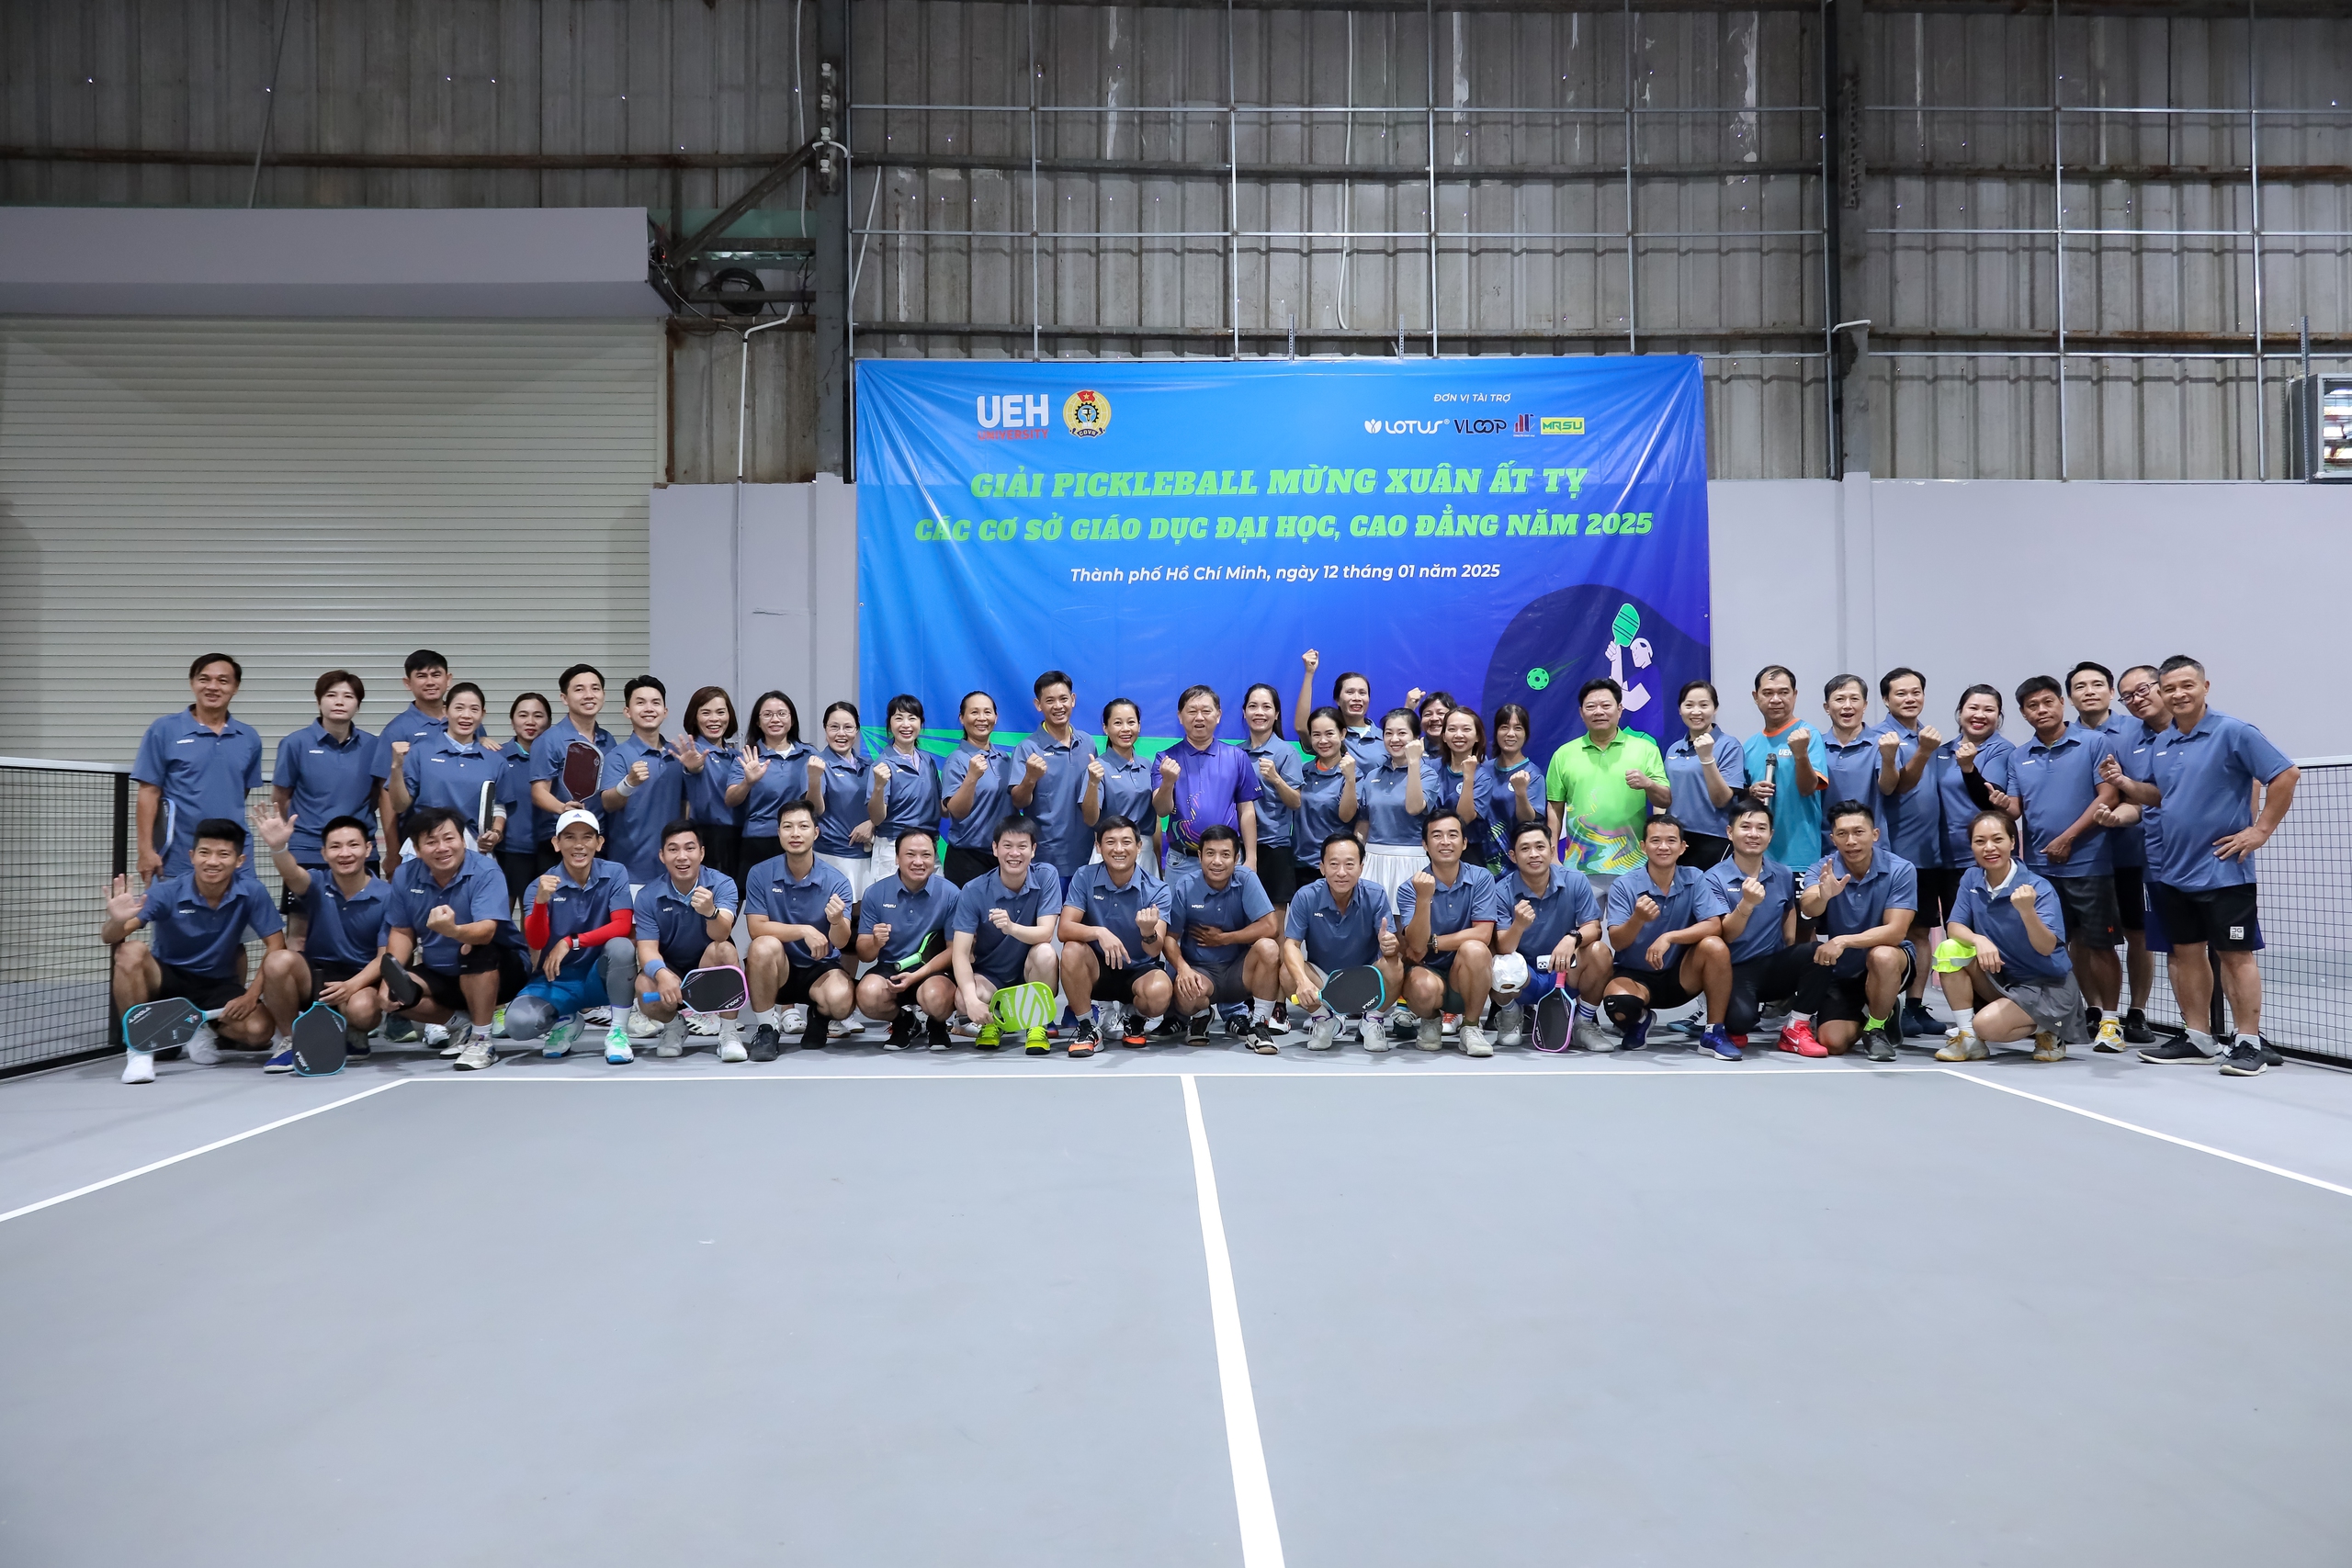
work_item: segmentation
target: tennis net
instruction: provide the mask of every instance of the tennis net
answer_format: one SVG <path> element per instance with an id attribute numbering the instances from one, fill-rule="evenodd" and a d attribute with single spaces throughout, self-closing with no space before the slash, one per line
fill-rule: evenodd
<path id="1" fill-rule="evenodd" d="M 0 1073 L 102 1047 L 111 1036 L 110 956 L 98 936 L 112 877 L 130 870 L 131 787 L 126 768 L 62 761 L 0 758 Z"/>

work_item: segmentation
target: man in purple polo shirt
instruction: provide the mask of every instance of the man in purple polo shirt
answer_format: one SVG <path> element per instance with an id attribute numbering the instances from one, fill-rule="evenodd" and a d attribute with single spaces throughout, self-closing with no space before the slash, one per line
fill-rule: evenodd
<path id="1" fill-rule="evenodd" d="M 1218 824 L 1235 829 L 1240 837 L 1245 865 L 1254 873 L 1257 866 L 1255 806 L 1261 790 L 1254 762 L 1240 747 L 1216 743 L 1216 733 L 1221 718 L 1221 698 L 1209 686 L 1197 684 L 1187 688 L 1179 698 L 1179 717 L 1186 738 L 1160 755 L 1159 784 L 1153 796 L 1153 810 L 1167 818 L 1166 878 L 1171 886 L 1182 878 L 1197 877 L 1201 832 Z"/>

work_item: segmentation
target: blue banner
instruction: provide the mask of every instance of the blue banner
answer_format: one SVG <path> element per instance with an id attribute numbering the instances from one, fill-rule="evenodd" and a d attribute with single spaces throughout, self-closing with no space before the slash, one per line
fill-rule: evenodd
<path id="1" fill-rule="evenodd" d="M 1710 673 L 1708 542 L 1701 362 L 1689 356 L 1390 361 L 1036 363 L 868 359 L 855 367 L 862 712 L 874 728 L 893 694 L 918 694 L 933 730 L 953 740 L 957 698 L 974 687 L 992 694 L 1008 737 L 1035 728 L 1031 682 L 1050 667 L 1075 676 L 1079 727 L 1099 736 L 1102 705 L 1119 695 L 1138 703 L 1147 736 L 1176 737 L 1176 695 L 1196 681 L 1221 692 L 1227 736 L 1239 736 L 1242 692 L 1262 679 L 1282 693 L 1289 735 L 1304 649 L 1318 650 L 1317 704 L 1342 670 L 1369 674 L 1376 717 L 1415 688 L 1447 691 L 1487 717 L 1504 701 L 1529 707 L 1536 759 L 1582 732 L 1574 693 L 1587 678 L 1614 675 L 1629 689 L 1627 724 L 1665 742 L 1679 733 L 1675 690 Z"/>

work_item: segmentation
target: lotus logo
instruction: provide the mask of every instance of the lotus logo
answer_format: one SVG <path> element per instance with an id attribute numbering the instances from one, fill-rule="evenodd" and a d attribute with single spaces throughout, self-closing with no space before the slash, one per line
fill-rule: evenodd
<path id="1" fill-rule="evenodd" d="M 1368 419 L 1363 422 L 1363 427 L 1367 434 L 1380 434 L 1383 429 L 1383 421 L 1376 419 Z"/>
<path id="2" fill-rule="evenodd" d="M 1367 419 L 1363 423 L 1367 434 L 1429 434 L 1441 433 L 1449 428 L 1445 421 L 1387 420 Z"/>

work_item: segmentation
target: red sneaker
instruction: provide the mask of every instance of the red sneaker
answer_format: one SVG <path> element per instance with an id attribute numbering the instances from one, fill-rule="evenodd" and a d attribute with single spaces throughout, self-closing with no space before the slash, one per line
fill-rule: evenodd
<path id="1" fill-rule="evenodd" d="M 1826 1057 L 1829 1052 L 1815 1038 L 1807 1020 L 1794 1019 L 1784 1025 L 1778 1041 L 1778 1049 L 1806 1057 Z"/>
<path id="2" fill-rule="evenodd" d="M 1730 1035 L 1730 1038 L 1734 1044 L 1744 1050 L 1749 1044 L 1749 1038 L 1746 1033 Z"/>

